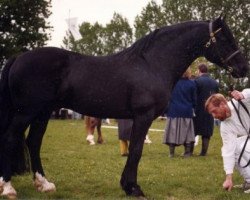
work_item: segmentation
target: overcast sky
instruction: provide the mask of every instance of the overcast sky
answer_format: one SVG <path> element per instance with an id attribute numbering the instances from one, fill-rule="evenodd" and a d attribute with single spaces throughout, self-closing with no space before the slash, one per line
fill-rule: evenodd
<path id="1" fill-rule="evenodd" d="M 66 21 L 67 18 L 72 18 L 76 17 L 78 25 L 85 21 L 87 21 L 91 23 L 98 22 L 104 25 L 109 22 L 112 18 L 114 12 L 116 12 L 127 18 L 132 27 L 135 16 L 141 13 L 143 7 L 145 7 L 151 0 L 52 0 L 52 14 L 49 19 L 50 22 L 54 29 L 51 33 L 52 37 L 52 41 L 48 41 L 48 46 L 54 46 L 61 47 L 63 38 L 65 36 L 68 28 Z M 155 0 L 158 4 L 162 4 L 162 0 Z"/>

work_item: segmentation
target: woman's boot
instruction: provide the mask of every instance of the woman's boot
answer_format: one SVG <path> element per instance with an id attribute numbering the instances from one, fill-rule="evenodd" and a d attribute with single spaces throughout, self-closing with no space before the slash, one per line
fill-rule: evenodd
<path id="1" fill-rule="evenodd" d="M 128 141 L 126 140 L 120 140 L 120 148 L 121 156 L 128 156 Z"/>
<path id="2" fill-rule="evenodd" d="M 210 138 L 202 138 L 202 146 L 201 153 L 198 155 L 202 156 L 206 156 L 207 154 L 207 152 L 209 145 Z"/>
<path id="3" fill-rule="evenodd" d="M 192 156 L 192 152 L 190 151 L 192 151 L 192 147 L 193 143 L 186 143 L 184 144 L 185 150 L 185 151 L 183 155 L 185 158 Z"/>
<path id="4" fill-rule="evenodd" d="M 169 144 L 169 157 L 172 158 L 174 157 L 175 147 L 175 145 L 173 144 Z"/>

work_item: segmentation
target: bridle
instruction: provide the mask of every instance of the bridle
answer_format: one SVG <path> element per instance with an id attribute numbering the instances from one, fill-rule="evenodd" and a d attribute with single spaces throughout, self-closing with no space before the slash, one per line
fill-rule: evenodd
<path id="1" fill-rule="evenodd" d="M 216 39 L 215 35 L 219 32 L 220 32 L 222 28 L 218 28 L 217 30 L 213 32 L 213 23 L 214 22 L 210 21 L 209 26 L 209 34 L 210 38 L 208 42 L 206 43 L 205 47 L 208 48 L 214 43 L 214 44 L 216 43 Z M 218 53 L 222 63 L 224 64 L 227 66 L 225 68 L 228 72 L 232 73 L 233 72 L 233 68 L 229 66 L 226 65 L 231 59 L 236 55 L 241 52 L 240 51 L 239 49 L 237 50 L 227 57 L 225 58 L 227 59 L 222 58 L 222 56 L 220 56 L 218 48 L 216 46 L 216 49 Z"/>

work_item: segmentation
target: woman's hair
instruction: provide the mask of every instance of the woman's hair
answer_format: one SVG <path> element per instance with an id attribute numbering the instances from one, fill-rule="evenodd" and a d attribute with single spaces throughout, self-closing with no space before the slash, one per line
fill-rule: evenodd
<path id="1" fill-rule="evenodd" d="M 191 69 L 189 68 L 183 73 L 182 77 L 185 78 L 186 78 L 190 79 L 192 74 Z"/>
<path id="2" fill-rule="evenodd" d="M 209 105 L 211 104 L 215 107 L 219 107 L 221 102 L 227 103 L 227 101 L 225 97 L 221 94 L 219 93 L 217 93 L 212 95 L 206 100 L 205 105 L 205 110 L 207 110 Z"/>

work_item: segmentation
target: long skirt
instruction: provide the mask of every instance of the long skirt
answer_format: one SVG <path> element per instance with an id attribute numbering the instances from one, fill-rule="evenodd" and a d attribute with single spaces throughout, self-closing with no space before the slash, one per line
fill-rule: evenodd
<path id="1" fill-rule="evenodd" d="M 128 119 L 120 119 L 116 120 L 118 121 L 118 138 L 121 140 L 130 140 L 130 136 L 132 131 L 133 121 L 134 120 Z"/>
<path id="2" fill-rule="evenodd" d="M 167 118 L 166 123 L 165 134 L 164 132 L 163 143 L 165 144 L 169 144 L 182 145 L 186 143 L 190 143 L 195 141 L 194 127 L 192 118 Z"/>

